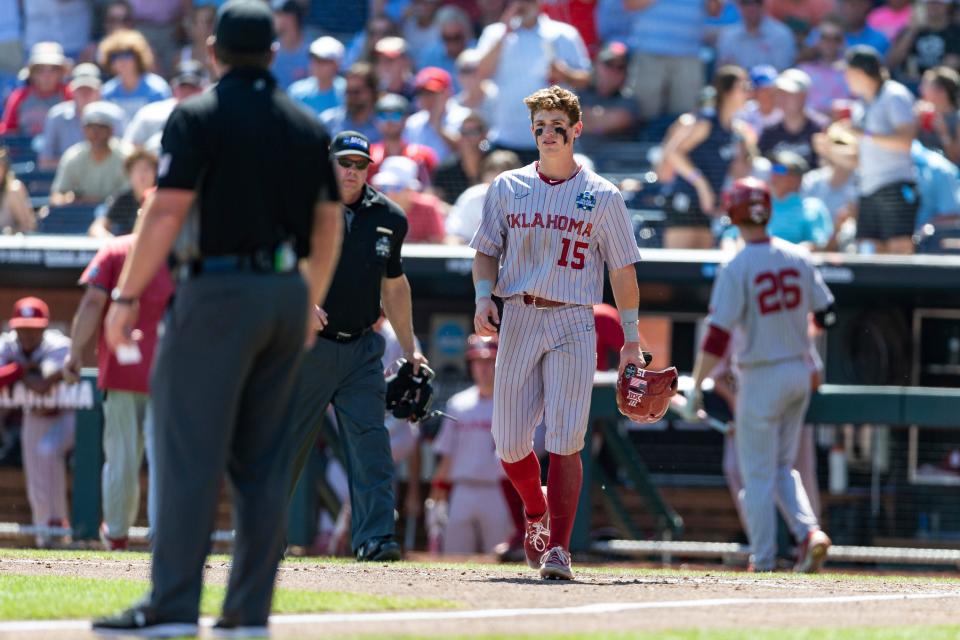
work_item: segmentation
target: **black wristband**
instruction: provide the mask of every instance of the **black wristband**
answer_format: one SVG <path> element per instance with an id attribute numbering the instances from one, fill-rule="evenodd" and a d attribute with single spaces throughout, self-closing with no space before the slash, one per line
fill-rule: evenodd
<path id="1" fill-rule="evenodd" d="M 114 288 L 111 292 L 110 297 L 111 301 L 115 304 L 126 305 L 132 305 L 137 304 L 138 298 L 134 297 L 126 297 L 122 296 L 120 291 L 118 288 Z"/>

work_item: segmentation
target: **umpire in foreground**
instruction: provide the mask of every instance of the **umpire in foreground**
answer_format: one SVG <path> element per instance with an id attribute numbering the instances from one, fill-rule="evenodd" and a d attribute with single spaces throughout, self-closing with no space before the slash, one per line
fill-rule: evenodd
<path id="1" fill-rule="evenodd" d="M 267 5 L 257 0 L 232 0 L 220 8 L 209 52 L 221 79 L 217 87 L 178 105 L 164 129 L 157 191 L 138 222 L 139 236 L 125 263 L 106 322 L 107 341 L 118 354 L 136 344 L 131 332 L 137 313 L 137 299 L 173 248 L 178 286 L 158 349 L 152 380 L 156 424 L 157 512 L 150 593 L 143 602 L 116 616 L 94 621 L 93 630 L 155 636 L 196 634 L 204 562 L 209 550 L 223 472 L 232 481 L 236 540 L 227 593 L 216 628 L 232 635 L 265 632 L 285 533 L 286 501 L 292 454 L 289 417 L 296 373 L 307 341 L 316 337 L 308 328 L 316 301 L 324 299 L 337 258 L 341 233 L 339 197 L 328 154 L 329 139 L 320 125 L 285 96 L 268 70 L 273 57 L 273 18 Z"/>
<path id="2" fill-rule="evenodd" d="M 417 369 L 428 361 L 415 348 L 410 285 L 402 270 L 401 249 L 409 224 L 401 208 L 365 182 L 371 161 L 368 138 L 357 131 L 343 131 L 335 137 L 330 150 L 345 216 L 342 258 L 338 264 L 326 303 L 316 308 L 320 329 L 316 344 L 306 356 L 298 379 L 294 413 L 294 429 L 298 446 L 293 482 L 297 481 L 317 437 L 327 405 L 333 403 L 342 438 L 352 512 L 351 545 L 358 561 L 387 561 L 400 559 L 400 548 L 394 537 L 394 467 L 385 423 L 385 382 L 382 361 L 386 340 L 371 327 L 380 317 L 381 303 L 407 359 Z"/>

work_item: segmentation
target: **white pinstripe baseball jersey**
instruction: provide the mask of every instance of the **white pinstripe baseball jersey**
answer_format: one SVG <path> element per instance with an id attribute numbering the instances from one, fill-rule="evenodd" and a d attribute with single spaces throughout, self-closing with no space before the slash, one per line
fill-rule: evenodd
<path id="1" fill-rule="evenodd" d="M 708 323 L 730 332 L 737 326 L 743 327 L 743 338 L 735 357 L 740 367 L 771 363 L 806 356 L 810 348 L 808 333 L 808 313 L 825 309 L 834 299 L 818 270 L 814 267 L 805 249 L 778 238 L 770 238 L 769 242 L 750 243 L 718 272 L 712 292 Z"/>
<path id="2" fill-rule="evenodd" d="M 612 271 L 639 261 L 640 255 L 633 233 L 632 224 L 621 194 L 612 183 L 583 167 L 572 177 L 562 182 L 548 181 L 539 175 L 536 162 L 524 167 L 502 173 L 493 181 L 484 201 L 481 224 L 469 245 L 478 251 L 500 259 L 500 269 L 494 292 L 504 298 L 525 293 L 555 301 L 585 305 L 599 304 L 602 300 L 603 262 Z"/>
<path id="3" fill-rule="evenodd" d="M 466 481 L 497 484 L 505 475 L 497 458 L 494 439 L 491 433 L 493 410 L 493 398 L 482 398 L 476 385 L 452 396 L 447 403 L 446 412 L 455 419 L 444 419 L 439 432 L 434 442 L 434 450 L 439 454 L 453 457 L 448 480 L 454 483 Z"/>

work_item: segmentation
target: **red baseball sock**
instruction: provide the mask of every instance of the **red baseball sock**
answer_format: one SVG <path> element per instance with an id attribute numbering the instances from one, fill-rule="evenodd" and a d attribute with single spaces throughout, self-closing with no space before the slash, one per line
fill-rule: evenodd
<path id="1" fill-rule="evenodd" d="M 550 460 L 547 483 L 547 499 L 549 506 L 550 519 L 549 523 L 550 533 L 548 548 L 560 546 L 569 551 L 570 540 L 577 510 L 583 475 L 580 452 L 569 455 L 559 455 L 550 453 Z"/>
<path id="2" fill-rule="evenodd" d="M 504 478 L 501 482 L 501 489 L 508 507 L 511 520 L 514 526 L 514 533 L 508 540 L 511 546 L 518 546 L 522 543 L 525 531 L 525 526 L 524 509 L 522 500 L 509 479 Z"/>
<path id="3" fill-rule="evenodd" d="M 547 504 L 542 493 L 540 481 L 540 465 L 536 455 L 532 452 L 516 463 L 511 463 L 501 460 L 502 466 L 507 475 L 523 502 L 525 512 L 528 517 L 537 518 L 547 511 Z"/>

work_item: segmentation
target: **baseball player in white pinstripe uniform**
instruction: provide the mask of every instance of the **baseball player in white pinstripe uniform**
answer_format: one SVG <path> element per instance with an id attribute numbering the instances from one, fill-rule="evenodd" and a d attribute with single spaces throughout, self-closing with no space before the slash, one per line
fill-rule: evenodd
<path id="1" fill-rule="evenodd" d="M 637 324 L 639 295 L 634 264 L 640 257 L 622 196 L 612 184 L 574 161 L 573 146 L 583 127 L 577 95 L 555 86 L 537 91 L 525 99 L 540 160 L 525 167 L 500 174 L 491 184 L 485 199 L 480 227 L 470 244 L 477 251 L 473 267 L 476 296 L 475 329 L 479 336 L 499 335 L 494 391 L 493 435 L 504 470 L 524 502 L 526 521 L 524 545 L 528 565 L 539 568 L 542 578 L 572 579 L 569 543 L 582 481 L 580 451 L 583 447 L 596 360 L 595 332 L 592 305 L 601 302 L 605 262 L 626 336 L 620 359 L 620 372 L 628 362 L 643 367 Z M 539 462 L 532 449 L 533 430 L 542 418 L 546 426 L 546 448 L 550 456 L 546 496 L 541 491 Z M 505 299 L 502 323 L 491 293 Z"/>
<path id="2" fill-rule="evenodd" d="M 752 177 L 738 180 L 727 195 L 726 209 L 733 223 L 737 225 L 747 245 L 716 275 L 710 303 L 709 327 L 694 368 L 695 390 L 687 409 L 692 415 L 702 406 L 701 383 L 724 355 L 732 331 L 739 326 L 744 336 L 735 356 L 739 388 L 735 409 L 737 455 L 744 483 L 743 502 L 752 554 L 751 567 L 758 572 L 775 569 L 776 535 L 775 504 L 780 510 L 799 545 L 797 572 L 815 572 L 823 565 L 831 540 L 821 531 L 798 473 L 793 468 L 810 393 L 810 371 L 805 359 L 810 349 L 808 326 L 810 314 L 821 329 L 833 324 L 833 297 L 805 250 L 784 240 L 767 237 L 766 225 L 770 217 L 770 193 L 765 183 Z"/>

